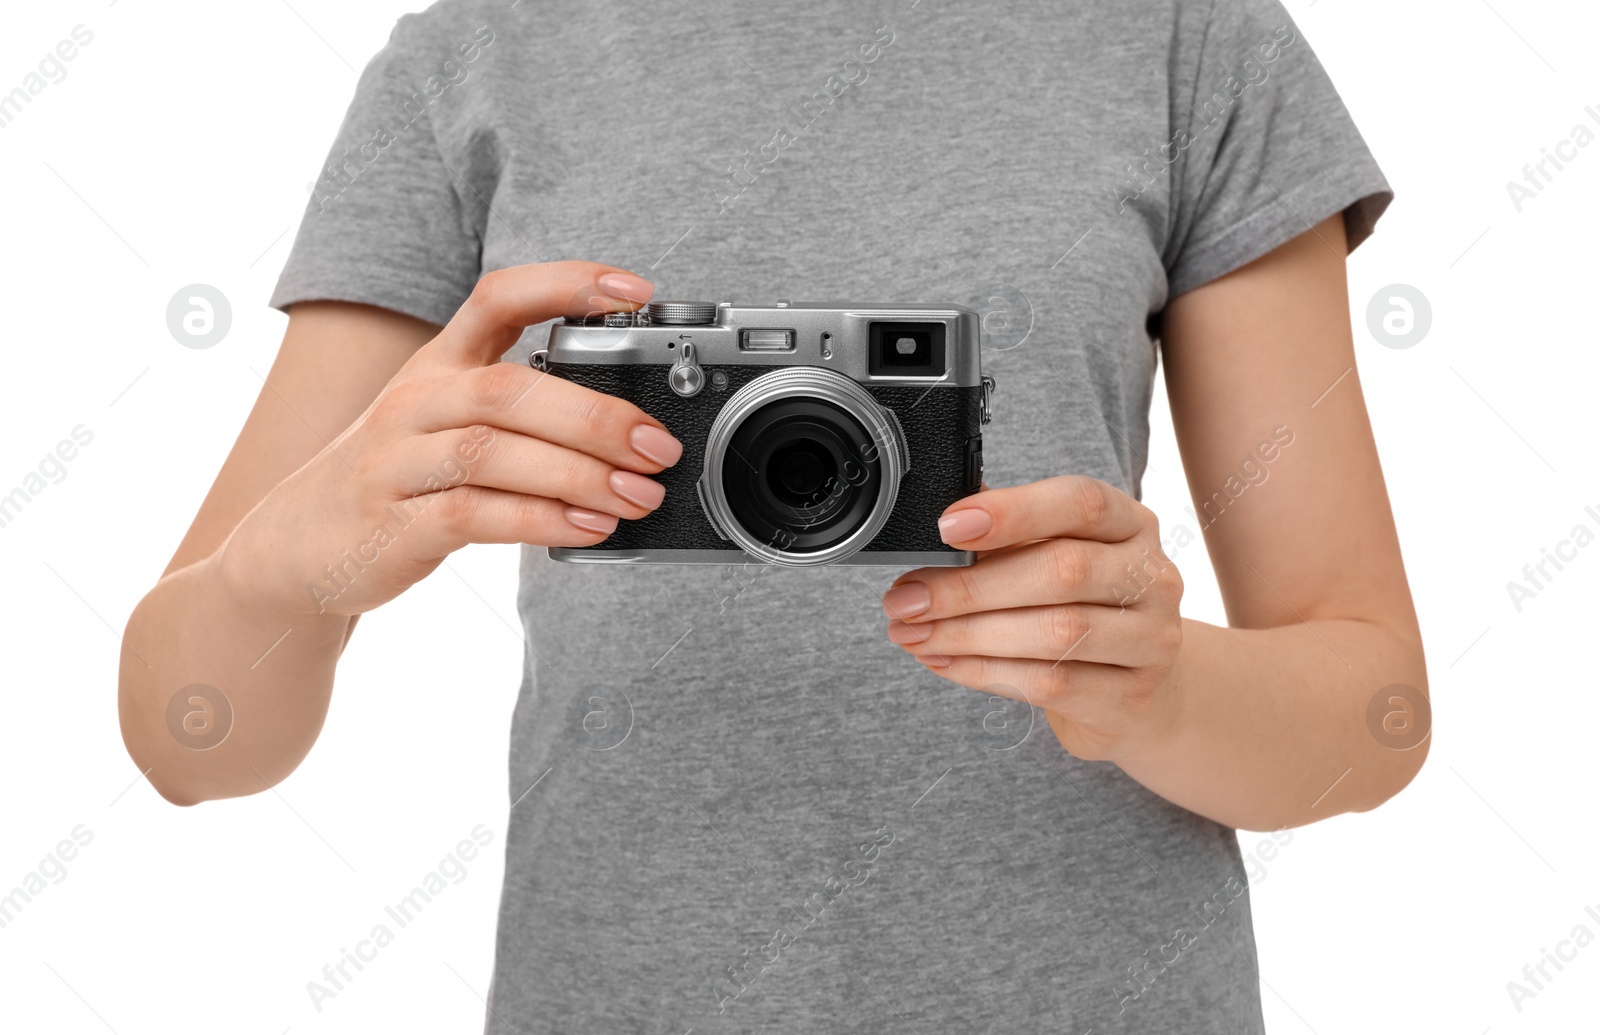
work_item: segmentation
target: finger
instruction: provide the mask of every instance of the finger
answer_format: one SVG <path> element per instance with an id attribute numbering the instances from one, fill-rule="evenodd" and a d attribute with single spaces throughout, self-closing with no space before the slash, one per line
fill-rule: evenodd
<path id="1" fill-rule="evenodd" d="M 1152 582 L 1171 562 L 1153 555 L 1136 557 L 1143 568 L 1132 567 L 1128 548 L 1075 539 L 1052 539 L 988 556 L 968 567 L 918 569 L 901 576 L 883 598 L 884 611 L 890 618 L 918 622 L 977 612 L 1053 604 L 1080 603 L 1126 606 L 1141 596 L 1141 587 Z"/>
<path id="2" fill-rule="evenodd" d="M 1144 666 L 1161 661 L 1164 640 L 1156 618 L 1136 611 L 1097 605 L 1075 604 L 990 611 L 917 623 L 892 621 L 887 628 L 888 638 L 915 655 L 981 655 L 1060 662 L 1069 659 L 1132 667 Z"/>
<path id="3" fill-rule="evenodd" d="M 640 474 L 619 469 L 588 454 L 528 436 L 480 425 L 472 429 L 447 431 L 404 439 L 396 459 L 402 491 L 409 494 L 435 491 L 462 483 L 564 501 L 575 506 L 631 520 L 642 518 L 659 506 L 666 492 L 662 483 Z"/>
<path id="4" fill-rule="evenodd" d="M 1088 726 L 1116 727 L 1123 719 L 1122 704 L 1128 695 L 1139 692 L 1143 678 L 1135 669 L 1070 660 L 1054 665 L 1046 661 L 974 656 L 929 656 L 918 658 L 929 671 L 969 688 L 1033 704 Z"/>
<path id="5" fill-rule="evenodd" d="M 652 283 L 618 267 L 590 262 L 568 261 L 518 266 L 492 271 L 480 278 L 470 296 L 436 338 L 418 351 L 418 364 L 444 366 L 457 369 L 496 362 L 516 341 L 526 327 L 560 317 L 635 310 L 653 295 Z"/>
<path id="6" fill-rule="evenodd" d="M 556 443 L 626 469 L 654 474 L 678 461 L 683 445 L 656 420 L 631 402 L 575 384 L 565 379 L 512 363 L 497 363 L 442 377 L 406 380 L 390 385 L 375 406 L 375 419 L 402 433 L 429 433 L 485 426 Z"/>
<path id="7" fill-rule="evenodd" d="M 1011 550 L 1037 542 L 1044 541 L 1043 539 L 1030 539 L 1019 543 L 992 549 L 976 551 L 978 559 L 979 559 L 1006 551 Z"/>
<path id="8" fill-rule="evenodd" d="M 1131 497 L 1101 480 L 1080 476 L 1060 476 L 1023 485 L 984 491 L 952 504 L 939 519 L 940 536 L 947 544 L 965 549 L 988 550 L 1042 538 L 1067 537 L 1110 543 L 1126 541 L 1154 522 L 1154 515 Z"/>
<path id="9" fill-rule="evenodd" d="M 415 528 L 422 557 L 442 557 L 471 543 L 521 543 L 557 547 L 592 546 L 604 540 L 617 526 L 617 517 L 570 506 L 562 501 L 470 485 L 460 485 L 397 503 L 406 522 L 399 535 L 410 535 Z"/>

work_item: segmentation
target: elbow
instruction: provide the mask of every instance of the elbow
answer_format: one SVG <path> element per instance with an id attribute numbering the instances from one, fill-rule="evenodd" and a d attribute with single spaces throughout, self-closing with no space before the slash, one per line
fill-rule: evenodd
<path id="1" fill-rule="evenodd" d="M 196 805 L 208 799 L 195 788 L 187 785 L 180 779 L 174 779 L 170 767 L 163 767 L 158 759 L 152 759 L 125 720 L 122 731 L 125 749 L 142 777 L 162 799 L 173 805 L 188 807 Z"/>
<path id="2" fill-rule="evenodd" d="M 151 779 L 150 784 L 160 797 L 172 805 L 183 807 L 192 807 L 208 799 L 193 793 L 186 789 Z"/>
<path id="3" fill-rule="evenodd" d="M 252 795 L 270 789 L 287 777 L 296 767 L 300 759 L 251 762 L 224 748 L 199 751 L 179 745 L 152 741 L 142 736 L 140 723 L 128 721 L 124 712 L 123 737 L 125 749 L 142 776 L 163 800 L 175 806 L 191 807 L 205 802 Z"/>
<path id="4" fill-rule="evenodd" d="M 1383 774 L 1373 785 L 1368 800 L 1356 806 L 1356 811 L 1370 811 L 1384 804 L 1405 789 L 1419 774 L 1430 752 L 1433 732 L 1433 715 L 1424 657 L 1420 641 L 1410 639 L 1402 641 L 1398 655 L 1401 679 L 1382 686 L 1366 704 L 1366 725 L 1372 744 L 1370 751 L 1374 756 L 1374 771 Z"/>
<path id="5" fill-rule="evenodd" d="M 1354 811 L 1369 812 L 1385 804 L 1404 790 L 1420 772 L 1427 758 L 1432 740 L 1430 727 L 1415 744 L 1403 749 L 1387 749 L 1391 754 L 1385 758 L 1384 778 L 1366 802 L 1356 806 Z"/>
<path id="6" fill-rule="evenodd" d="M 185 779 L 185 772 L 180 760 L 172 754 L 177 745 L 163 745 L 151 739 L 148 721 L 140 717 L 143 713 L 124 696 L 119 707 L 121 734 L 125 750 L 142 777 L 159 796 L 170 804 L 189 807 L 211 799 L 192 779 Z"/>
<path id="7" fill-rule="evenodd" d="M 139 753 L 134 745 L 128 742 L 125 734 L 125 745 L 132 760 L 139 769 L 141 776 L 161 798 L 173 805 L 186 807 L 196 805 L 207 799 L 195 790 L 169 778 L 159 770 L 157 765 L 143 762 Z"/>
<path id="8" fill-rule="evenodd" d="M 153 747 L 139 737 L 138 731 L 125 724 L 123 731 L 124 747 L 143 778 L 162 799 L 175 806 L 190 807 L 209 801 L 249 795 L 268 789 L 281 780 L 283 775 L 275 775 L 270 779 L 252 765 L 241 772 L 226 757 L 208 758 L 203 761 L 187 756 L 200 753 L 177 745 Z"/>
<path id="9" fill-rule="evenodd" d="M 1422 739 L 1409 747 L 1399 750 L 1389 749 L 1391 757 L 1387 758 L 1386 779 L 1372 800 L 1356 811 L 1368 813 L 1405 790 L 1422 770 L 1422 764 L 1427 762 L 1427 751 L 1434 740 L 1434 732 L 1430 728 Z"/>

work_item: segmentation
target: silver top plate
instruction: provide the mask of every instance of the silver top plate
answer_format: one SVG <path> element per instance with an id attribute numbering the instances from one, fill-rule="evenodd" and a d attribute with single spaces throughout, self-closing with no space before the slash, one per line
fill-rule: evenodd
<path id="1" fill-rule="evenodd" d="M 699 364 L 733 364 L 755 366 L 812 366 L 830 369 L 863 384 L 902 385 L 925 387 L 978 387 L 981 380 L 979 315 L 964 306 L 924 304 L 837 304 L 795 303 L 749 306 L 721 303 L 714 307 L 713 322 L 694 325 L 655 323 L 643 315 L 631 326 L 556 324 L 551 329 L 548 347 L 549 363 L 610 364 L 671 364 L 678 354 L 677 344 L 693 342 Z M 939 322 L 945 326 L 945 372 L 942 376 L 868 375 L 868 332 L 873 322 Z M 740 348 L 743 331 L 792 331 L 793 348 L 788 350 Z"/>

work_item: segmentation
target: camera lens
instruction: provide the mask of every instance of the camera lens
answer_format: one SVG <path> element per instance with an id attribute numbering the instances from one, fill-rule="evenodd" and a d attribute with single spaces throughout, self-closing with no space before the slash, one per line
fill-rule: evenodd
<path id="1" fill-rule="evenodd" d="M 786 544 L 786 549 L 799 552 L 824 549 L 843 540 L 858 529 L 872 510 L 881 476 L 876 449 L 869 431 L 850 413 L 826 400 L 791 398 L 767 403 L 744 420 L 729 442 L 730 459 L 723 465 L 723 485 L 732 514 L 745 530 L 765 542 Z"/>
<path id="2" fill-rule="evenodd" d="M 795 503 L 805 499 L 822 485 L 825 477 L 832 477 L 831 457 L 808 441 L 773 453 L 771 486 L 775 495 L 782 494 L 787 502 Z"/>
<path id="3" fill-rule="evenodd" d="M 868 543 L 889 518 L 904 467 L 904 447 L 896 422 L 859 383 L 834 372 L 806 367 L 787 367 L 754 379 L 739 390 L 719 412 L 708 435 L 701 489 L 708 516 L 723 535 L 744 549 L 777 563 L 812 564 L 842 559 Z"/>

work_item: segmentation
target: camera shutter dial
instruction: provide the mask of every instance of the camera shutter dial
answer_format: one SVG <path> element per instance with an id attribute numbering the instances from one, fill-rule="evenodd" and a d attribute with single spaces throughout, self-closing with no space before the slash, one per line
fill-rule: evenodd
<path id="1" fill-rule="evenodd" d="M 708 302 L 690 301 L 652 301 L 647 304 L 646 310 L 652 323 L 666 325 L 702 325 L 714 323 L 717 305 Z"/>

